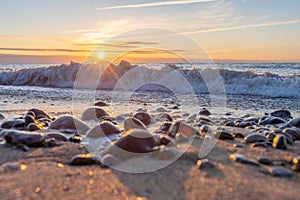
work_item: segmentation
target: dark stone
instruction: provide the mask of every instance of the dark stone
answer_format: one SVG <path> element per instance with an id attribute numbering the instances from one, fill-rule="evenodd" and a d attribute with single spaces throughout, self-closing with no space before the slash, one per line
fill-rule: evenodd
<path id="1" fill-rule="evenodd" d="M 179 107 L 178 106 L 174 106 L 169 109 L 179 109 Z"/>
<path id="2" fill-rule="evenodd" d="M 69 138 L 69 140 L 70 142 L 79 143 L 83 140 L 82 139 L 80 135 L 75 135 Z"/>
<path id="3" fill-rule="evenodd" d="M 252 148 L 258 147 L 262 147 L 267 148 L 268 146 L 269 145 L 264 142 L 256 142 L 258 143 L 253 143 L 249 146 Z"/>
<path id="4" fill-rule="evenodd" d="M 52 132 L 54 133 L 48 133 L 45 135 L 45 139 L 49 139 L 53 138 L 57 141 L 62 141 L 66 142 L 70 140 L 63 134 L 59 133 Z"/>
<path id="5" fill-rule="evenodd" d="M 270 116 L 262 120 L 260 120 L 259 125 L 269 125 L 282 124 L 286 122 L 282 119 L 278 117 L 274 117 Z"/>
<path id="6" fill-rule="evenodd" d="M 300 156 L 298 156 L 294 158 L 292 164 L 292 169 L 297 172 L 300 172 Z"/>
<path id="7" fill-rule="evenodd" d="M 50 138 L 50 139 L 45 140 L 44 147 L 53 147 L 60 146 L 54 138 Z"/>
<path id="8" fill-rule="evenodd" d="M 284 128 L 282 132 L 285 134 L 288 134 L 292 136 L 295 140 L 300 140 L 300 129 L 296 128 L 285 128 L 285 130 Z"/>
<path id="9" fill-rule="evenodd" d="M 243 128 L 251 126 L 255 124 L 255 122 L 249 121 L 244 121 L 237 124 L 237 126 L 241 128 Z"/>
<path id="10" fill-rule="evenodd" d="M 217 131 L 215 134 L 215 138 L 219 139 L 220 140 L 233 140 L 234 138 L 232 134 L 226 131 Z"/>
<path id="11" fill-rule="evenodd" d="M 14 120 L 6 121 L 1 124 L 1 128 L 6 129 L 10 129 L 14 127 L 15 125 L 20 126 L 18 125 L 24 126 L 25 124 L 26 123 L 22 120 L 20 119 L 16 119 Z"/>
<path id="12" fill-rule="evenodd" d="M 60 130 L 69 129 L 76 130 L 76 132 L 80 132 L 80 133 L 84 134 L 89 130 L 89 126 L 87 124 L 80 120 L 76 118 L 69 116 L 64 116 L 57 119 L 53 122 L 52 123 L 48 128 L 49 130 L 53 129 L 54 130 Z M 70 132 L 73 133 L 74 131 Z"/>
<path id="13" fill-rule="evenodd" d="M 168 122 L 164 122 L 160 127 L 159 129 L 154 132 L 159 133 L 163 133 L 168 134 L 172 125 L 172 123 Z"/>
<path id="14" fill-rule="evenodd" d="M 42 147 L 44 144 L 44 134 L 37 134 L 25 132 L 9 131 L 4 133 L 4 138 L 7 143 L 12 144 L 23 144 L 29 147 Z"/>
<path id="15" fill-rule="evenodd" d="M 292 119 L 292 120 L 288 122 L 288 125 L 293 126 L 299 128 L 300 128 L 300 118 L 294 118 L 296 119 Z"/>
<path id="16" fill-rule="evenodd" d="M 289 177 L 293 176 L 293 174 L 291 170 L 281 167 L 279 167 L 275 166 L 277 167 L 273 167 L 270 169 L 270 173 L 274 176 L 279 177 Z"/>
<path id="17" fill-rule="evenodd" d="M 157 145 L 172 146 L 176 146 L 176 144 L 174 140 L 170 137 L 166 135 L 160 135 L 159 138 L 159 144 Z"/>
<path id="18" fill-rule="evenodd" d="M 198 160 L 197 163 L 198 169 L 202 170 L 214 168 L 216 166 L 207 159 L 200 159 L 202 160 Z"/>
<path id="19" fill-rule="evenodd" d="M 101 107 L 110 106 L 108 104 L 102 101 L 97 101 L 99 102 L 95 102 L 94 105 L 97 106 Z"/>
<path id="20" fill-rule="evenodd" d="M 255 133 L 247 135 L 244 139 L 246 143 L 254 143 L 259 142 L 263 142 L 267 139 L 265 137 L 259 134 Z"/>
<path id="21" fill-rule="evenodd" d="M 138 112 L 140 113 L 136 113 L 133 117 L 137 119 L 138 119 L 146 125 L 144 126 L 146 126 L 150 125 L 151 121 L 151 117 L 148 113 L 144 112 Z"/>
<path id="22" fill-rule="evenodd" d="M 0 112 L 0 120 L 5 119 L 4 114 L 3 116 Z"/>
<path id="23" fill-rule="evenodd" d="M 272 116 L 277 117 L 284 119 L 291 119 L 293 118 L 290 112 L 291 111 L 283 110 L 279 110 L 275 111 L 269 114 Z"/>
<path id="24" fill-rule="evenodd" d="M 282 135 L 276 135 L 274 139 L 273 140 L 273 144 L 272 146 L 277 149 L 286 149 L 287 147 L 286 138 Z"/>
<path id="25" fill-rule="evenodd" d="M 35 119 L 42 118 L 46 118 L 51 119 L 51 116 L 50 118 L 49 114 L 42 110 L 34 108 L 31 109 L 27 112 L 33 112 L 35 115 L 36 116 Z"/>
<path id="26" fill-rule="evenodd" d="M 235 133 L 234 136 L 234 138 L 239 138 L 244 139 L 246 137 L 241 133 Z"/>
<path id="27" fill-rule="evenodd" d="M 235 127 L 235 123 L 232 121 L 228 121 L 224 123 L 224 126 Z"/>
<path id="28" fill-rule="evenodd" d="M 146 130 L 147 129 L 144 123 L 139 120 L 140 119 L 130 117 L 128 118 L 126 118 L 124 122 L 124 127 L 125 131 L 132 129 L 142 129 Z"/>
<path id="29" fill-rule="evenodd" d="M 209 132 L 210 131 L 212 130 L 208 127 L 210 126 L 204 125 L 203 124 L 200 128 L 200 130 L 199 130 L 201 134 L 204 134 Z"/>
<path id="30" fill-rule="evenodd" d="M 202 108 L 199 113 L 199 115 L 203 115 L 207 116 L 211 115 L 211 112 L 206 108 Z"/>
<path id="31" fill-rule="evenodd" d="M 95 138 L 103 137 L 107 136 L 120 133 L 121 132 L 115 125 L 110 122 L 102 122 L 97 126 L 89 130 L 86 135 L 88 136 L 86 137 Z"/>
<path id="32" fill-rule="evenodd" d="M 273 163 L 271 160 L 266 157 L 260 157 L 258 160 L 259 163 L 266 165 L 272 165 Z"/>
<path id="33" fill-rule="evenodd" d="M 240 154 L 231 154 L 230 156 L 230 160 L 231 158 L 232 160 L 240 163 L 252 165 L 259 166 L 259 164 L 256 160 L 247 158 Z"/>
<path id="34" fill-rule="evenodd" d="M 258 123 L 259 121 L 259 119 L 255 117 L 249 117 L 247 118 L 243 121 L 248 122 L 253 122 Z"/>
<path id="35" fill-rule="evenodd" d="M 97 120 L 104 116 L 108 116 L 108 113 L 106 111 L 99 107 L 91 107 L 93 108 L 89 108 L 85 110 L 82 114 L 81 119 L 85 121 L 88 120 Z"/>
<path id="36" fill-rule="evenodd" d="M 70 164 L 73 165 L 78 166 L 89 165 L 93 165 L 97 164 L 95 165 L 101 164 L 101 163 L 97 157 L 95 156 L 90 155 L 92 154 L 81 154 L 74 156 L 71 160 Z"/>
<path id="37" fill-rule="evenodd" d="M 34 123 L 30 123 L 29 125 L 28 123 L 27 130 L 30 131 L 35 131 L 42 130 Z"/>

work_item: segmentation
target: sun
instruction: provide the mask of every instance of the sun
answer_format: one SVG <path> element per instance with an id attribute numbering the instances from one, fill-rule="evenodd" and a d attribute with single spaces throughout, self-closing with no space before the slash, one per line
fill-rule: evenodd
<path id="1" fill-rule="evenodd" d="M 105 56 L 105 52 L 101 51 L 100 53 L 99 51 L 97 55 L 99 59 L 103 59 Z"/>

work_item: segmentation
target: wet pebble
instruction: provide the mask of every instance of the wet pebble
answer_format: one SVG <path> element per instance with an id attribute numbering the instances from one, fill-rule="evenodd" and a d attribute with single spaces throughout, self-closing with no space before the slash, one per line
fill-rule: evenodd
<path id="1" fill-rule="evenodd" d="M 219 139 L 220 140 L 233 140 L 234 138 L 232 134 L 228 132 L 223 130 L 220 130 L 215 133 L 215 137 Z"/>
<path id="2" fill-rule="evenodd" d="M 203 115 L 207 116 L 211 115 L 211 112 L 206 108 L 202 108 L 199 113 L 199 115 Z"/>
<path id="3" fill-rule="evenodd" d="M 88 125 L 84 122 L 74 117 L 70 116 L 64 116 L 57 119 L 53 122 L 52 123 L 48 128 L 48 130 L 71 130 L 69 129 L 73 130 L 71 133 L 75 131 L 76 132 L 83 134 L 84 134 L 90 129 Z"/>
<path id="4" fill-rule="evenodd" d="M 276 135 L 274 139 L 273 138 L 273 142 L 272 146 L 277 149 L 283 149 L 283 150 L 287 148 L 287 144 L 286 139 L 283 135 Z"/>
<path id="5" fill-rule="evenodd" d="M 99 107 L 91 107 L 93 108 L 89 108 L 85 110 L 82 114 L 81 119 L 85 121 L 90 120 L 97 120 L 102 117 L 104 116 L 108 116 L 108 113 L 103 109 Z"/>
<path id="6" fill-rule="evenodd" d="M 290 112 L 291 111 L 285 110 L 277 110 L 269 114 L 272 116 L 277 117 L 284 119 L 291 119 L 293 118 Z"/>
<path id="7" fill-rule="evenodd" d="M 79 143 L 82 141 L 82 137 L 79 135 L 75 135 L 69 138 L 69 140 L 70 142 Z"/>
<path id="8" fill-rule="evenodd" d="M 96 138 L 108 136 L 113 134 L 117 134 L 121 132 L 115 125 L 110 122 L 102 122 L 97 126 L 93 128 L 92 128 L 86 133 L 87 137 L 92 138 Z"/>
<path id="9" fill-rule="evenodd" d="M 7 143 L 12 144 L 23 144 L 29 147 L 42 147 L 44 144 L 45 139 L 44 138 L 44 134 L 31 133 L 23 132 L 12 131 L 8 131 L 4 133 L 4 138 Z"/>
<path id="10" fill-rule="evenodd" d="M 300 128 L 300 118 L 296 118 L 288 122 L 288 125 L 293 126 L 299 128 Z"/>
<path id="11" fill-rule="evenodd" d="M 259 164 L 256 160 L 247 158 L 240 154 L 231 154 L 230 157 L 230 159 L 236 162 L 239 162 L 240 163 L 252 165 L 259 166 Z"/>
<path id="12" fill-rule="evenodd" d="M 1 128 L 4 129 L 10 129 L 16 127 L 24 127 L 26 125 L 24 121 L 25 120 L 18 119 L 14 119 L 16 120 L 12 120 L 6 121 L 1 124 Z"/>
<path id="13" fill-rule="evenodd" d="M 246 137 L 241 133 L 235 133 L 234 136 L 234 138 L 238 138 L 243 139 Z"/>
<path id="14" fill-rule="evenodd" d="M 106 106 L 110 106 L 108 104 L 103 101 L 98 101 L 94 103 L 94 106 L 105 107 Z"/>
<path id="15" fill-rule="evenodd" d="M 62 141 L 66 142 L 69 141 L 67 137 L 63 134 L 62 133 L 50 132 L 51 133 L 47 133 L 45 136 L 45 139 L 49 139 L 53 138 L 57 141 Z"/>
<path id="16" fill-rule="evenodd" d="M 138 112 L 140 113 L 136 113 L 136 114 L 132 116 L 135 118 L 139 120 L 144 123 L 145 126 L 147 126 L 151 124 L 151 117 L 148 113 L 144 112 Z"/>
<path id="17" fill-rule="evenodd" d="M 265 137 L 259 134 L 255 133 L 247 135 L 244 139 L 246 143 L 252 143 L 259 142 L 263 142 L 267 139 Z"/>
<path id="18" fill-rule="evenodd" d="M 258 162 L 265 165 L 272 165 L 273 163 L 271 160 L 266 157 L 260 157 L 259 159 L 258 157 Z"/>
<path id="19" fill-rule="evenodd" d="M 270 172 L 273 176 L 280 177 L 289 177 L 293 176 L 293 175 L 292 171 L 283 167 L 282 167 L 274 166 L 276 167 L 272 167 L 270 170 Z"/>
<path id="20" fill-rule="evenodd" d="M 80 154 L 75 156 L 71 159 L 71 160 L 70 164 L 73 165 L 77 166 L 80 165 L 78 166 L 87 165 L 91 165 L 100 164 L 99 158 L 95 156 L 93 156 L 90 154 Z"/>

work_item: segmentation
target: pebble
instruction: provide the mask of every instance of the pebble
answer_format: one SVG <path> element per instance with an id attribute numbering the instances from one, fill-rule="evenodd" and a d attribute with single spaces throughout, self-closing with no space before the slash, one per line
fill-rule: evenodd
<path id="1" fill-rule="evenodd" d="M 27 130 L 30 131 L 36 131 L 41 130 L 35 123 L 31 123 L 27 125 Z"/>
<path id="2" fill-rule="evenodd" d="M 29 112 L 26 113 L 34 113 L 35 117 L 35 119 L 44 118 L 46 118 L 51 119 L 50 115 L 46 112 L 40 109 L 33 108 L 27 111 Z"/>
<path id="3" fill-rule="evenodd" d="M 136 113 L 136 114 L 132 116 L 135 118 L 139 120 L 144 123 L 145 126 L 147 126 L 151 124 L 151 117 L 148 113 L 144 112 L 138 112 L 140 113 Z"/>
<path id="4" fill-rule="evenodd" d="M 6 129 L 10 129 L 14 127 L 24 127 L 25 125 L 25 124 L 24 120 L 18 119 L 14 119 L 16 120 L 12 120 L 6 121 L 1 124 L 1 128 Z"/>
<path id="5" fill-rule="evenodd" d="M 108 104 L 103 101 L 97 101 L 99 102 L 95 102 L 94 105 L 95 106 L 101 107 L 110 106 Z"/>
<path id="6" fill-rule="evenodd" d="M 264 119 L 260 121 L 259 124 L 260 125 L 269 125 L 280 124 L 284 124 L 285 122 L 284 120 L 278 117 L 274 117 L 270 116 L 269 117 L 263 118 Z"/>
<path id="7" fill-rule="evenodd" d="M 202 108 L 199 113 L 199 115 L 203 115 L 207 116 L 211 115 L 211 112 L 206 108 Z"/>
<path id="8" fill-rule="evenodd" d="M 300 140 L 300 129 L 296 128 L 286 128 L 281 131 L 285 134 L 290 134 L 288 135 L 294 136 L 292 137 L 296 140 Z"/>
<path id="9" fill-rule="evenodd" d="M 96 138 L 103 137 L 111 135 L 120 133 L 121 132 L 115 125 L 110 122 L 102 122 L 97 126 L 93 128 L 92 128 L 86 133 L 87 137 L 92 138 Z"/>
<path id="10" fill-rule="evenodd" d="M 255 133 L 247 135 L 244 139 L 246 143 L 252 143 L 259 142 L 263 142 L 267 139 L 265 137 L 259 134 Z"/>
<path id="11" fill-rule="evenodd" d="M 5 119 L 5 116 L 0 113 L 0 120 Z"/>
<path id="12" fill-rule="evenodd" d="M 293 126 L 299 128 L 300 128 L 300 118 L 294 118 L 296 119 L 292 119 L 292 120 L 288 122 L 288 125 Z"/>
<path id="13" fill-rule="evenodd" d="M 233 140 L 234 138 L 232 134 L 228 132 L 223 130 L 220 130 L 215 133 L 215 138 L 218 138 L 220 140 Z"/>
<path id="14" fill-rule="evenodd" d="M 171 128 L 172 124 L 173 123 L 168 122 L 164 122 L 164 124 L 163 122 L 159 129 L 154 132 L 158 133 L 161 133 L 168 134 Z"/>
<path id="15" fill-rule="evenodd" d="M 276 167 L 272 167 L 270 170 L 270 172 L 273 176 L 280 177 L 289 177 L 293 176 L 293 175 L 292 171 L 283 167 L 279 167 L 275 166 Z"/>
<path id="16" fill-rule="evenodd" d="M 50 132 L 51 133 L 47 133 L 45 136 L 45 139 L 49 139 L 53 138 L 57 141 L 62 141 L 66 142 L 69 141 L 67 137 L 63 134 L 62 133 Z"/>
<path id="17" fill-rule="evenodd" d="M 282 135 L 276 135 L 274 139 L 273 138 L 273 142 L 272 146 L 277 149 L 286 149 L 287 147 L 286 138 Z"/>
<path id="18" fill-rule="evenodd" d="M 259 163 L 266 165 L 272 165 L 273 163 L 271 160 L 266 157 L 260 157 L 258 160 Z"/>
<path id="19" fill-rule="evenodd" d="M 7 143 L 12 144 L 23 144 L 29 147 L 40 147 L 44 146 L 44 140 L 45 142 L 44 134 L 40 133 L 19 132 L 16 131 L 8 131 L 4 133 L 4 138 Z"/>
<path id="20" fill-rule="evenodd" d="M 69 138 L 69 140 L 70 142 L 79 143 L 82 141 L 82 137 L 79 135 L 75 135 Z"/>
<path id="21" fill-rule="evenodd" d="M 291 119 L 293 118 L 290 112 L 291 111 L 285 110 L 277 110 L 269 114 L 272 116 L 277 117 L 284 119 Z"/>
<path id="22" fill-rule="evenodd" d="M 252 165 L 259 166 L 259 164 L 256 160 L 247 158 L 240 154 L 231 154 L 230 157 L 231 160 L 241 163 L 246 164 Z"/>
<path id="23" fill-rule="evenodd" d="M 244 139 L 246 137 L 241 133 L 235 133 L 234 136 L 234 138 L 239 138 Z"/>
<path id="24" fill-rule="evenodd" d="M 297 172 L 300 172 L 300 156 L 298 156 L 294 158 L 292 162 L 292 169 Z"/>
<path id="25" fill-rule="evenodd" d="M 215 166 L 214 164 L 207 159 L 200 159 L 202 160 L 198 160 L 196 164 L 198 167 L 198 169 L 202 170 L 214 168 Z"/>
<path id="26" fill-rule="evenodd" d="M 131 129 L 140 129 L 147 130 L 146 126 L 141 121 L 136 118 L 129 117 L 125 119 L 124 123 L 124 127 L 125 131 L 127 131 Z"/>
<path id="27" fill-rule="evenodd" d="M 90 129 L 88 125 L 84 122 L 74 117 L 70 116 L 64 116 L 57 119 L 53 122 L 52 123 L 48 128 L 48 130 L 59 130 L 70 129 L 75 131 L 81 134 L 84 134 Z"/>
<path id="28" fill-rule="evenodd" d="M 91 165 L 98 164 L 102 163 L 100 162 L 98 157 L 94 156 L 93 156 L 90 154 L 78 154 L 80 155 L 75 155 L 71 160 L 70 164 L 73 165 L 77 165 L 75 166 L 79 165 L 81 166 L 84 165 Z"/>
<path id="29" fill-rule="evenodd" d="M 86 109 L 82 114 L 81 119 L 85 121 L 90 120 L 97 120 L 102 117 L 104 116 L 108 116 L 108 113 L 103 109 L 99 107 L 93 107 Z"/>

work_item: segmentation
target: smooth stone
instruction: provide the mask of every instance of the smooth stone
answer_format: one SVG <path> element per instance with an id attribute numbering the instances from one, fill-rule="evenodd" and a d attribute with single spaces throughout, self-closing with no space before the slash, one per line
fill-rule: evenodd
<path id="1" fill-rule="evenodd" d="M 139 120 L 135 118 L 129 117 L 130 118 L 126 118 L 124 123 L 124 127 L 125 131 L 127 131 L 131 129 L 142 129 L 147 130 L 146 126 Z"/>
<path id="2" fill-rule="evenodd" d="M 35 119 L 36 119 L 40 118 L 38 116 L 42 117 L 42 116 L 46 118 L 51 119 L 51 118 L 48 113 L 40 109 L 33 108 L 27 111 L 29 112 L 33 112 L 35 115 L 36 116 Z"/>
<path id="3" fill-rule="evenodd" d="M 44 134 L 40 133 L 39 134 L 35 133 L 23 132 L 12 131 L 8 131 L 4 133 L 4 138 L 6 142 L 6 143 L 13 144 L 23 144 L 29 147 L 41 147 L 44 145 L 45 137 L 44 139 Z"/>
<path id="4" fill-rule="evenodd" d="M 202 108 L 199 113 L 199 115 L 203 115 L 207 116 L 211 115 L 211 112 L 206 108 Z"/>
<path id="5" fill-rule="evenodd" d="M 297 172 L 300 172 L 300 156 L 298 156 L 294 158 L 292 164 L 292 169 Z"/>
<path id="6" fill-rule="evenodd" d="M 252 148 L 259 147 L 267 148 L 268 146 L 269 145 L 264 142 L 258 142 L 257 143 L 253 143 L 249 146 Z"/>
<path id="7" fill-rule="evenodd" d="M 159 108 L 158 108 L 154 111 L 157 112 L 166 112 L 168 111 L 161 107 Z"/>
<path id="8" fill-rule="evenodd" d="M 0 113 L 0 120 L 5 119 L 5 116 Z"/>
<path id="9" fill-rule="evenodd" d="M 158 116 L 158 120 L 163 121 L 167 121 L 172 122 L 173 120 L 171 116 L 167 113 L 162 113 Z"/>
<path id="10" fill-rule="evenodd" d="M 300 128 L 300 118 L 296 118 L 291 120 L 288 122 L 288 125 L 293 126 L 299 128 Z"/>
<path id="11" fill-rule="evenodd" d="M 199 121 L 204 121 L 208 122 L 212 124 L 214 122 L 210 121 L 212 120 L 207 117 L 201 116 L 200 118 L 199 116 Z"/>
<path id="12" fill-rule="evenodd" d="M 297 140 L 300 140 L 300 129 L 296 128 L 285 128 L 285 130 L 284 128 L 282 132 L 285 134 L 288 134 L 294 137 L 296 141 Z"/>
<path id="13" fill-rule="evenodd" d="M 258 160 L 259 163 L 266 165 L 272 165 L 273 163 L 271 160 L 266 157 L 260 157 Z"/>
<path id="14" fill-rule="evenodd" d="M 224 123 L 224 126 L 235 127 L 235 123 L 232 121 L 228 121 Z"/>
<path id="15" fill-rule="evenodd" d="M 278 117 L 274 117 L 270 116 L 268 117 L 266 117 L 263 121 L 262 119 L 259 123 L 259 125 L 271 125 L 280 124 L 284 124 L 285 122 L 284 120 Z"/>
<path id="16" fill-rule="evenodd" d="M 249 121 L 242 121 L 244 122 L 237 123 L 236 126 L 241 128 L 245 128 L 251 126 L 255 124 L 255 122 Z"/>
<path id="17" fill-rule="evenodd" d="M 219 139 L 220 140 L 233 140 L 234 138 L 232 134 L 226 131 L 218 130 L 220 131 L 215 132 L 215 138 Z"/>
<path id="18" fill-rule="evenodd" d="M 256 133 L 251 134 L 247 135 L 244 139 L 246 143 L 252 143 L 259 142 L 263 142 L 267 139 L 265 137 Z"/>
<path id="19" fill-rule="evenodd" d="M 210 131 L 212 131 L 210 127 L 206 125 L 202 125 L 199 130 L 201 134 L 202 135 L 203 135 L 209 132 Z"/>
<path id="20" fill-rule="evenodd" d="M 256 160 L 247 158 L 240 154 L 231 154 L 230 157 L 231 160 L 241 163 L 246 164 L 252 165 L 259 166 L 259 164 Z"/>
<path id="21" fill-rule="evenodd" d="M 97 120 L 102 117 L 104 116 L 108 116 L 108 113 L 103 109 L 99 107 L 93 107 L 86 109 L 82 114 L 81 119 L 85 121 L 90 120 Z"/>
<path id="22" fill-rule="evenodd" d="M 71 142 L 77 143 L 81 143 L 82 139 L 83 138 L 79 135 L 74 135 L 70 137 L 69 140 Z"/>
<path id="23" fill-rule="evenodd" d="M 178 121 L 174 124 L 173 124 L 172 128 L 169 134 L 170 137 L 175 137 L 177 133 L 181 133 L 182 134 L 186 137 L 189 138 L 196 135 L 198 132 L 195 128 L 181 121 Z"/>
<path id="24" fill-rule="evenodd" d="M 284 119 L 291 119 L 293 118 L 290 111 L 286 110 L 277 110 L 269 114 L 272 116 L 277 117 Z"/>
<path id="25" fill-rule="evenodd" d="M 15 120 L 6 121 L 1 124 L 1 128 L 6 129 L 10 129 L 14 127 L 16 125 L 20 125 L 25 126 L 25 124 L 24 120 L 19 119 L 15 119 Z"/>
<path id="26" fill-rule="evenodd" d="M 293 176 L 293 175 L 292 171 L 283 167 L 279 167 L 275 166 L 276 167 L 272 167 L 270 170 L 270 172 L 273 176 L 280 177 L 289 177 Z"/>
<path id="27" fill-rule="evenodd" d="M 122 162 L 123 162 L 123 160 L 111 154 L 107 154 L 103 156 L 102 159 L 102 163 L 107 166 L 114 166 Z"/>
<path id="28" fill-rule="evenodd" d="M 26 115 L 24 119 L 26 125 L 28 125 L 32 123 L 33 123 L 34 125 L 35 121 L 34 117 L 30 115 Z"/>
<path id="29" fill-rule="evenodd" d="M 166 122 L 162 123 L 159 129 L 154 132 L 156 133 L 161 133 L 168 134 L 171 128 L 172 124 L 171 122 Z"/>
<path id="30" fill-rule="evenodd" d="M 253 122 L 258 123 L 259 121 L 259 119 L 255 117 L 249 117 L 247 118 L 243 121 L 248 122 Z"/>
<path id="31" fill-rule="evenodd" d="M 95 157 L 97 156 L 93 156 L 90 154 L 80 154 L 75 156 L 74 156 L 71 160 L 70 164 L 73 165 L 77 166 L 90 165 L 100 164 L 99 158 Z"/>
<path id="32" fill-rule="evenodd" d="M 84 134 L 90 129 L 88 125 L 84 122 L 74 117 L 70 116 L 64 116 L 57 119 L 53 122 L 52 123 L 48 128 L 48 130 L 60 130 L 69 129 L 76 130 L 78 133 L 83 134 Z"/>
<path id="33" fill-rule="evenodd" d="M 140 112 L 136 113 L 134 116 L 133 114 L 133 118 L 135 118 L 139 120 L 145 124 L 145 126 L 147 126 L 151 124 L 151 117 L 148 113 L 144 112 Z"/>
<path id="34" fill-rule="evenodd" d="M 215 166 L 214 164 L 207 159 L 200 159 L 202 160 L 198 160 L 196 164 L 198 167 L 198 169 L 202 170 L 214 168 Z"/>
<path id="35" fill-rule="evenodd" d="M 243 139 L 246 137 L 241 133 L 235 133 L 234 136 L 234 138 L 238 138 Z"/>
<path id="36" fill-rule="evenodd" d="M 246 145 L 239 143 L 237 144 L 233 144 L 233 147 L 236 148 L 245 148 L 246 146 Z"/>
<path id="37" fill-rule="evenodd" d="M 162 145 L 170 147 L 173 146 L 177 147 L 176 146 L 176 142 L 170 137 L 169 136 L 160 134 L 161 135 L 158 135 L 159 144 L 157 145 L 161 146 Z"/>
<path id="38" fill-rule="evenodd" d="M 95 106 L 101 107 L 110 106 L 108 104 L 102 101 L 97 101 L 99 102 L 95 102 L 94 105 Z"/>
<path id="39" fill-rule="evenodd" d="M 27 130 L 30 131 L 37 131 L 41 130 L 35 123 L 31 123 L 27 125 Z"/>
<path id="40" fill-rule="evenodd" d="M 62 141 L 66 142 L 70 140 L 63 134 L 61 133 L 51 132 L 53 133 L 48 133 L 45 135 L 45 139 L 49 139 L 53 138 L 57 141 Z"/>
<path id="41" fill-rule="evenodd" d="M 115 125 L 110 122 L 102 122 L 97 126 L 90 129 L 86 134 L 87 137 L 92 138 L 96 138 L 103 137 L 111 135 L 120 133 L 121 132 Z"/>
<path id="42" fill-rule="evenodd" d="M 287 144 L 286 139 L 283 135 L 276 135 L 274 139 L 273 140 L 273 144 L 272 146 L 277 149 L 285 149 L 287 148 Z"/>

